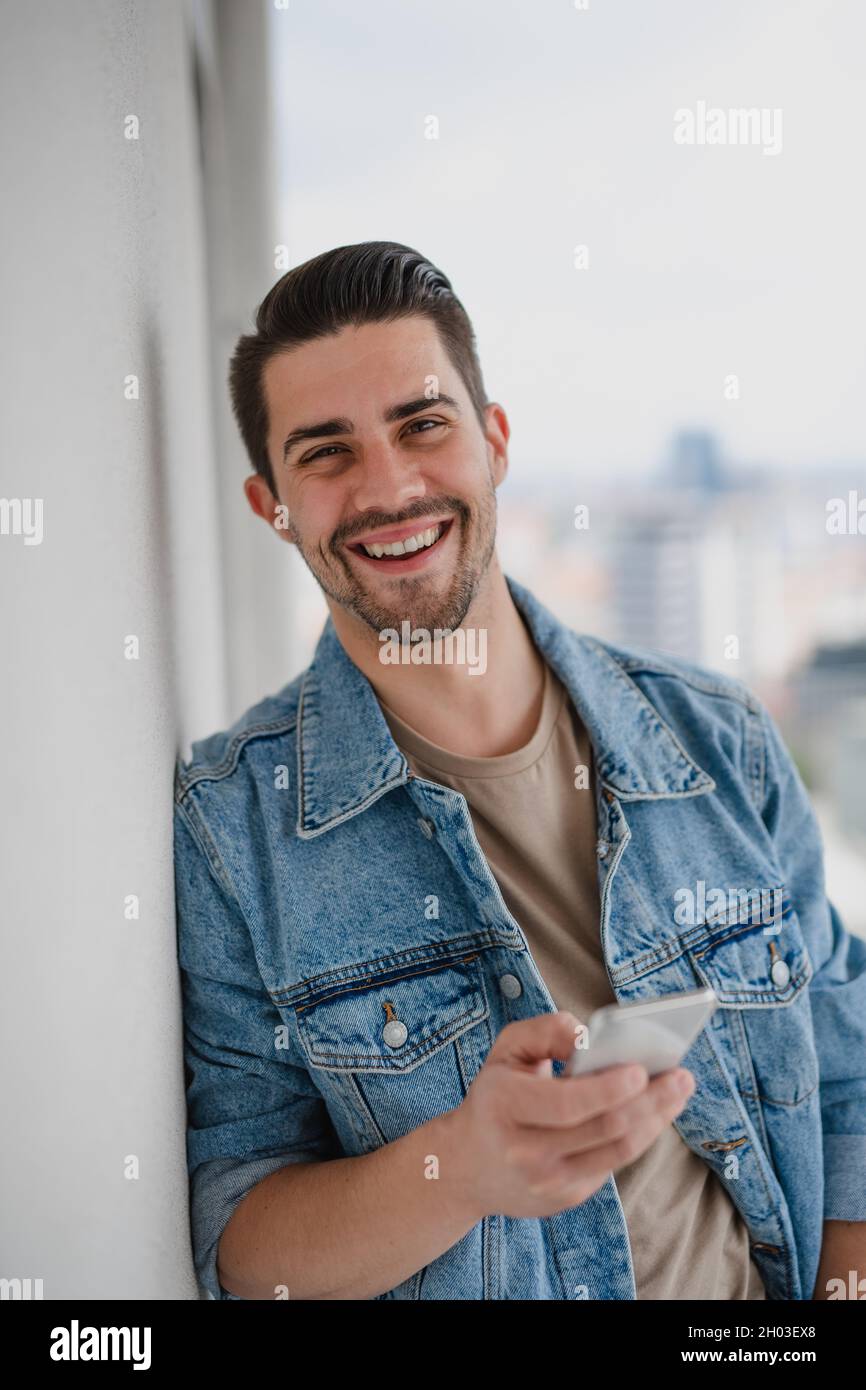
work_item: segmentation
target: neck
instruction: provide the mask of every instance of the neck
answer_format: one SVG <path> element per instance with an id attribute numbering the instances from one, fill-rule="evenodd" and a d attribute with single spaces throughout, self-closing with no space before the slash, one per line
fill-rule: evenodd
<path id="1" fill-rule="evenodd" d="M 433 743 L 464 756 L 496 756 L 515 751 L 530 740 L 540 717 L 544 683 L 544 664 L 508 588 L 495 556 L 483 583 L 460 628 L 476 637 L 475 647 L 467 640 L 466 651 L 471 652 L 476 665 L 456 664 L 457 644 L 443 643 L 441 659 L 413 665 L 406 651 L 395 653 L 407 660 L 392 664 L 381 661 L 384 645 L 369 627 L 329 599 L 328 603 L 335 629 L 345 651 L 370 682 L 377 696 L 404 722 Z"/>

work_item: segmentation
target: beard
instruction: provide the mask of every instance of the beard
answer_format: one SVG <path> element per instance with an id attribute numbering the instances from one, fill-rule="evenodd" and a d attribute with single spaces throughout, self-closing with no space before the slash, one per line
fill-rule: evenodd
<path id="1" fill-rule="evenodd" d="M 289 519 L 286 529 L 318 584 L 327 595 L 377 634 L 387 629 L 401 630 L 402 621 L 408 621 L 413 628 L 452 630 L 459 628 L 477 595 L 494 553 L 496 533 L 496 493 L 491 477 L 486 488 L 474 504 L 451 495 L 419 500 L 397 518 L 382 514 L 372 517 L 362 529 L 367 532 L 446 512 L 453 514 L 451 530 L 458 532 L 459 554 L 449 577 L 424 574 L 399 576 L 389 582 L 394 597 L 383 596 L 375 590 L 382 581 L 372 575 L 369 587 L 350 565 L 340 544 L 352 536 L 338 531 L 327 548 L 306 546 Z"/>

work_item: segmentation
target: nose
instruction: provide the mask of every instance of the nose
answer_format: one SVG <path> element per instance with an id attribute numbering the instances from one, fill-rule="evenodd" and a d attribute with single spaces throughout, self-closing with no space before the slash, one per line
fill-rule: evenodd
<path id="1" fill-rule="evenodd" d="M 369 511 L 393 513 L 405 508 L 408 503 L 426 494 L 428 487 L 415 464 L 386 441 L 367 447 L 359 463 L 353 470 L 353 483 L 352 504 L 359 514 Z"/>

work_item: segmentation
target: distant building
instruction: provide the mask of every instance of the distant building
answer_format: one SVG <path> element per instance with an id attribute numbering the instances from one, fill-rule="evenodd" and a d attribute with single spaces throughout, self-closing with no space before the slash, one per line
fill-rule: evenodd
<path id="1" fill-rule="evenodd" d="M 786 731 L 801 751 L 801 761 L 808 770 L 808 781 L 845 799 L 847 814 L 853 815 L 855 804 L 859 806 L 861 820 L 866 814 L 866 727 L 863 711 L 866 700 L 866 641 L 820 645 L 807 664 L 794 674 L 788 684 L 789 702 L 785 718 Z"/>
<path id="2" fill-rule="evenodd" d="M 810 660 L 792 679 L 791 686 L 796 702 L 797 713 L 806 723 L 816 719 L 836 719 L 840 706 L 851 700 L 866 696 L 866 639 L 847 643 L 825 644 L 818 647 Z"/>
<path id="3" fill-rule="evenodd" d="M 676 488 L 714 492 L 724 489 L 727 482 L 726 473 L 721 461 L 716 437 L 707 431 L 684 430 L 676 434 L 673 441 L 671 456 L 667 470 L 667 477 L 671 485 Z"/>
<path id="4" fill-rule="evenodd" d="M 611 616 L 619 641 L 663 651 L 718 669 L 746 681 L 762 683 L 777 673 L 783 661 L 784 625 L 781 621 L 784 552 L 782 520 L 764 505 L 760 487 L 740 488 L 722 466 L 715 436 L 701 431 L 682 431 L 674 438 L 671 453 L 658 481 L 624 498 L 611 530 Z"/>
<path id="5" fill-rule="evenodd" d="M 837 728 L 838 742 L 830 765 L 832 794 L 837 820 L 849 836 L 855 835 L 866 838 L 866 695 L 847 703 L 842 709 Z"/>
<path id="6" fill-rule="evenodd" d="M 612 607 L 618 638 L 626 643 L 660 650 L 695 660 L 702 643 L 702 597 L 698 576 L 702 518 L 695 505 L 677 493 L 663 492 L 632 499 L 627 510 L 618 516 L 612 546 L 610 573 Z"/>

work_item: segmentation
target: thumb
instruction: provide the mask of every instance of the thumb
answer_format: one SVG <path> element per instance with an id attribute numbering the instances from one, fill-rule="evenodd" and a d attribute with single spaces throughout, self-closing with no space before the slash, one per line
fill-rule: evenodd
<path id="1" fill-rule="evenodd" d="M 571 1011 L 560 1010 L 507 1024 L 499 1034 L 489 1055 L 489 1060 L 526 1069 L 541 1075 L 552 1075 L 551 1059 L 566 1059 L 571 1055 L 578 1035 L 584 1026 Z"/>

